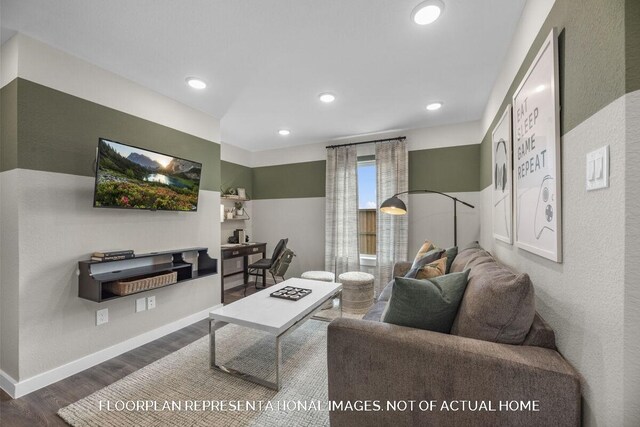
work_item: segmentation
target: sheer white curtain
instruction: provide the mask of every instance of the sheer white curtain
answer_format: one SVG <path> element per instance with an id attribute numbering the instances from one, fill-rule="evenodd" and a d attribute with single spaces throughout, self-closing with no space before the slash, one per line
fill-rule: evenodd
<path id="1" fill-rule="evenodd" d="M 408 240 L 408 215 L 391 215 L 377 211 L 377 254 L 376 295 L 378 295 L 384 286 L 391 280 L 393 266 L 396 261 L 403 261 L 407 260 Z M 376 143 L 377 197 L 377 203 L 378 207 L 387 199 L 400 192 L 408 191 L 408 157 L 406 140 L 400 141 L 395 141 Z M 408 198 L 406 194 L 398 197 L 408 206 Z"/>
<path id="2" fill-rule="evenodd" d="M 325 270 L 339 274 L 346 271 L 358 271 L 360 265 L 359 261 L 358 234 L 358 195 L 357 172 L 357 150 L 355 146 L 327 148 L 326 181 L 326 215 L 325 238 Z"/>

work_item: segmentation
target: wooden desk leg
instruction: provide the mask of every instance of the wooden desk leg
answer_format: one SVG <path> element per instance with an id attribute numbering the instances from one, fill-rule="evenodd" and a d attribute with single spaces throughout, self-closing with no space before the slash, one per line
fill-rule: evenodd
<path id="1" fill-rule="evenodd" d="M 220 260 L 220 273 L 221 291 L 221 303 L 224 304 L 224 262 L 224 257 L 220 257 L 223 258 L 223 259 Z"/>
<path id="2" fill-rule="evenodd" d="M 249 274 L 248 276 L 248 271 L 249 259 L 248 255 L 244 255 L 246 256 L 243 256 L 243 277 L 244 283 L 242 284 L 246 285 L 248 282 Z"/>
<path id="3" fill-rule="evenodd" d="M 267 287 L 266 280 L 266 271 L 264 268 L 262 271 L 262 279 L 263 287 L 265 288 Z M 262 259 L 265 259 L 266 257 L 266 251 L 264 252 L 262 252 Z"/>

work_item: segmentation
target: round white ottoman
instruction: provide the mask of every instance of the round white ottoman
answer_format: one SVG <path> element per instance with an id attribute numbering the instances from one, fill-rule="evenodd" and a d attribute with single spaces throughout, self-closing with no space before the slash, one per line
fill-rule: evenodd
<path id="1" fill-rule="evenodd" d="M 307 271 L 309 272 L 304 272 L 301 276 L 302 279 L 314 280 L 328 282 L 334 282 L 335 277 L 334 273 L 329 272 L 325 271 Z M 323 305 L 321 309 L 329 309 L 333 308 L 333 301 L 330 300 Z"/>
<path id="2" fill-rule="evenodd" d="M 342 294 L 342 306 L 344 311 L 355 314 L 365 314 L 374 303 L 374 276 L 370 274 L 362 272 L 347 272 L 339 275 L 339 282 L 343 285 Z"/>

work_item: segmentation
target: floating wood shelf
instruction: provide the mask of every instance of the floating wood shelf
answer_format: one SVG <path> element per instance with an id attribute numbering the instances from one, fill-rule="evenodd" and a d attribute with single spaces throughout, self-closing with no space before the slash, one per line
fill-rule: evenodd
<path id="1" fill-rule="evenodd" d="M 238 201 L 243 202 L 248 201 L 251 199 L 245 198 L 241 198 L 237 196 L 232 196 L 224 195 L 220 198 L 224 200 Z"/>
<path id="2" fill-rule="evenodd" d="M 78 262 L 79 276 L 79 297 L 85 299 L 97 302 L 101 302 L 136 294 L 134 293 L 123 296 L 112 294 L 103 285 L 125 279 L 157 276 L 169 272 L 177 272 L 177 282 L 169 286 L 218 273 L 217 259 L 209 258 L 208 253 L 208 248 L 198 247 L 169 251 L 154 252 L 137 255 L 133 259 L 108 261 L 98 261 L 86 260 Z M 172 262 L 133 267 L 127 267 L 127 261 L 163 256 L 172 255 Z M 197 270 L 193 270 L 193 264 L 186 262 L 182 255 L 189 252 L 197 252 Z M 107 264 L 113 270 L 105 272 L 93 272 L 97 264 L 103 265 Z M 145 290 L 136 293 L 151 291 Z"/>

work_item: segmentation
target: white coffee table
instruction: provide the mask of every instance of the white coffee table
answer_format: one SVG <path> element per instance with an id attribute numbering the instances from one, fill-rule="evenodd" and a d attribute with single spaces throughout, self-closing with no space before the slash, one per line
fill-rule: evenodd
<path id="1" fill-rule="evenodd" d="M 291 278 L 269 288 L 217 309 L 210 312 L 210 367 L 278 391 L 281 386 L 280 370 L 281 366 L 281 339 L 286 335 L 294 330 L 320 310 L 325 303 L 341 294 L 342 284 L 295 278 Z M 217 323 L 225 325 L 230 323 L 267 332 L 274 335 L 276 342 L 275 353 L 276 383 L 269 381 L 220 365 L 216 364 L 215 351 L 215 332 Z M 286 300 L 269 296 L 271 293 L 287 286 L 312 289 L 312 293 L 297 301 Z"/>

